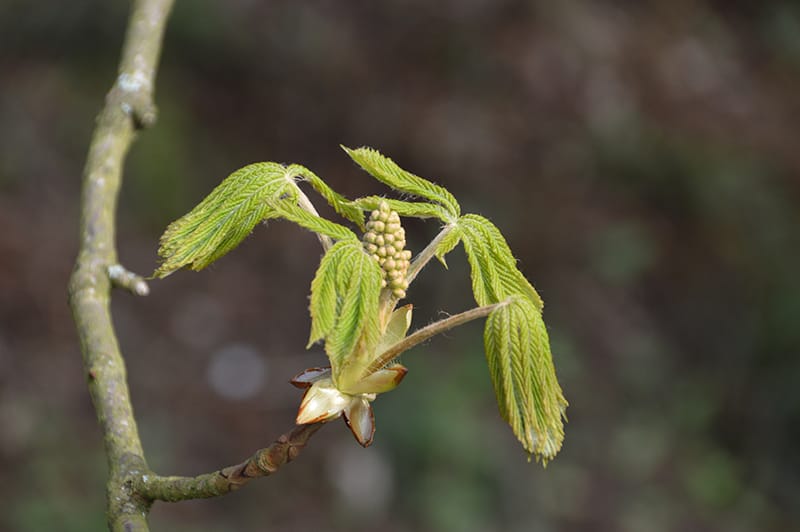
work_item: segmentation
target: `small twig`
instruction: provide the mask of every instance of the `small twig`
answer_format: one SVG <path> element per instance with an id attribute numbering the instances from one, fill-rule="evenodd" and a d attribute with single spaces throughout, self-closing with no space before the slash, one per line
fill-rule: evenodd
<path id="1" fill-rule="evenodd" d="M 391 347 L 375 359 L 364 371 L 364 376 L 369 375 L 383 368 L 399 355 L 436 335 L 473 320 L 488 316 L 494 309 L 506 303 L 502 302 L 496 304 L 477 307 L 433 323 L 416 331 Z"/>
<path id="2" fill-rule="evenodd" d="M 128 270 L 118 263 L 107 267 L 107 272 L 112 284 L 116 287 L 121 288 L 137 296 L 145 296 L 149 294 L 149 287 L 146 281 L 143 277 Z"/>
<path id="3" fill-rule="evenodd" d="M 324 424 L 301 425 L 281 436 L 272 445 L 257 451 L 247 460 L 239 464 L 227 467 L 214 472 L 192 477 L 146 475 L 134 481 L 134 492 L 150 501 L 158 500 L 169 502 L 176 502 L 193 499 L 214 497 L 226 494 L 239 489 L 253 479 L 273 474 L 282 466 L 297 457 L 313 434 L 317 432 Z"/>

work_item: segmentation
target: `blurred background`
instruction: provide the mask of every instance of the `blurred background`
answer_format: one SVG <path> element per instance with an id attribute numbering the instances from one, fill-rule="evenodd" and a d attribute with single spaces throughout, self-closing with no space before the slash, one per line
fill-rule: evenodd
<path id="1" fill-rule="evenodd" d="M 404 355 L 410 373 L 400 388 L 376 401 L 377 434 L 373 447 L 361 449 L 340 421 L 319 432 L 298 461 L 237 493 L 213 500 L 154 506 L 153 531 L 329 530 L 334 531 L 784 531 L 800 529 L 800 122 L 800 10 L 796 1 L 535 1 L 487 0 L 345 2 L 329 0 L 180 0 L 169 24 L 157 83 L 158 125 L 140 136 L 129 155 L 120 200 L 118 247 L 124 265 L 146 275 L 156 267 L 157 238 L 168 223 L 186 212 L 230 172 L 248 163 L 265 160 L 304 163 L 349 197 L 382 192 L 337 147 L 370 145 L 393 157 L 401 166 L 443 184 L 460 199 L 465 211 L 484 214 L 502 228 L 524 271 L 543 295 L 558 375 L 570 404 L 564 449 L 546 469 L 530 462 L 499 415 L 482 353 L 482 327 L 474 323 Z M 80 176 L 95 116 L 115 76 L 128 10 L 128 2 L 3 0 L 0 4 L 0 473 L 1 531 L 103 531 L 105 457 L 83 377 L 76 335 L 66 303 L 66 284 L 76 252 Z M 112 306 L 145 449 L 151 466 L 160 473 L 194 475 L 238 462 L 291 427 L 301 394 L 286 383 L 298 371 L 325 362 L 319 345 L 306 352 L 308 289 L 321 254 L 313 235 L 281 221 L 257 229 L 242 247 L 202 273 L 182 272 L 153 283 L 146 299 L 116 292 Z M 472 306 L 467 266 L 460 248 L 448 257 L 450 272 L 432 263 L 409 292 L 417 326 Z M 411 223 L 408 244 L 418 251 L 437 231 L 436 223 Z"/>

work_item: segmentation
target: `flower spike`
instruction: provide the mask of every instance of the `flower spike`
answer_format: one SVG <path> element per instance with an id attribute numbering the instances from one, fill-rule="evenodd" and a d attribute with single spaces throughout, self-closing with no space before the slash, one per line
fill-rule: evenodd
<path id="1" fill-rule="evenodd" d="M 387 201 L 381 201 L 377 209 L 372 212 L 366 226 L 367 230 L 363 237 L 364 248 L 381 266 L 383 273 L 382 287 L 386 287 L 392 291 L 392 295 L 397 299 L 405 298 L 408 286 L 407 273 L 410 264 L 411 252 L 405 249 L 405 231 L 402 227 L 398 213 L 392 210 Z"/>

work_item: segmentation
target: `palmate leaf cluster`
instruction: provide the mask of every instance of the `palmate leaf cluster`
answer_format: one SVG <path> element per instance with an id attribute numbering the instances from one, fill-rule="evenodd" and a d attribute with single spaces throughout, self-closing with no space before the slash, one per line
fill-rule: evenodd
<path id="1" fill-rule="evenodd" d="M 364 250 L 358 235 L 348 227 L 319 217 L 298 183 L 307 182 L 337 213 L 362 231 L 364 227 L 364 212 L 376 209 L 384 201 L 402 217 L 433 218 L 444 224 L 440 234 L 431 245 L 432 252 L 446 267 L 445 256 L 459 244 L 463 244 L 471 270 L 472 289 L 477 305 L 491 310 L 485 325 L 484 341 L 487 360 L 500 411 L 526 450 L 545 462 L 555 456 L 563 441 L 563 424 L 567 404 L 555 375 L 547 332 L 542 318 L 543 300 L 517 267 L 517 262 L 499 229 L 484 217 L 474 214 L 462 215 L 458 202 L 447 189 L 406 171 L 373 148 L 343 149 L 368 174 L 402 195 L 404 200 L 372 196 L 349 200 L 331 189 L 321 178 L 303 166 L 256 162 L 231 174 L 196 207 L 169 226 L 162 237 L 159 252 L 163 262 L 153 275 L 162 278 L 181 268 L 201 270 L 236 247 L 261 221 L 282 217 L 322 236 L 327 248 L 311 285 L 311 331 L 308 346 L 322 339 L 331 364 L 334 383 L 349 368 L 366 367 L 386 341 L 380 317 L 387 293 L 381 294 L 381 268 Z"/>

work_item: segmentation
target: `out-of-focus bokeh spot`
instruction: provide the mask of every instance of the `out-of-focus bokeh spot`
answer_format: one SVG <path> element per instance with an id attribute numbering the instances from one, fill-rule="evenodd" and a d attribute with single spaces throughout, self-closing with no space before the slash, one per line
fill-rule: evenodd
<path id="1" fill-rule="evenodd" d="M 233 344 L 224 347 L 213 354 L 208 366 L 207 373 L 209 385 L 217 395 L 226 399 L 236 400 L 249 398 L 255 396 L 263 386 L 267 369 L 267 365 L 256 349 L 251 346 L 240 344 Z"/>
<path id="2" fill-rule="evenodd" d="M 346 442 L 340 445 L 329 455 L 326 469 L 328 480 L 337 493 L 340 518 L 348 520 L 363 526 L 378 519 L 391 519 L 392 499 L 394 495 L 395 476 L 393 466 L 381 452 L 377 451 L 366 454 L 359 452 L 359 448 Z"/>

